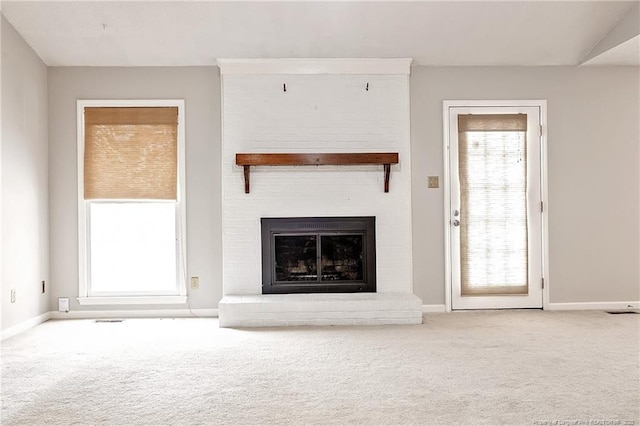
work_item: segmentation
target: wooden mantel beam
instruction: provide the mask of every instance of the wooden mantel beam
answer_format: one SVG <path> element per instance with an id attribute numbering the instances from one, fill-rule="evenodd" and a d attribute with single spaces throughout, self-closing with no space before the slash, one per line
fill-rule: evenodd
<path id="1" fill-rule="evenodd" d="M 250 166 L 284 166 L 307 165 L 357 165 L 378 164 L 384 166 L 384 192 L 389 192 L 390 165 L 399 163 L 399 157 L 398 153 L 290 153 L 286 154 L 282 153 L 236 153 L 236 165 L 244 167 L 245 189 L 245 193 L 250 193 L 250 187 L 249 181 L 250 173 Z"/>

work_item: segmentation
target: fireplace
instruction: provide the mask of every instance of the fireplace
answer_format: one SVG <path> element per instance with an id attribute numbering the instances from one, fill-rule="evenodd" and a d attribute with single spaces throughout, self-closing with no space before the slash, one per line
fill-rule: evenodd
<path id="1" fill-rule="evenodd" d="M 219 60 L 222 83 L 222 220 L 222 300 L 218 303 L 220 327 L 374 324 L 419 324 L 422 320 L 422 303 L 413 293 L 411 196 L 410 59 L 312 59 Z M 373 154 L 387 152 L 398 153 L 399 163 L 390 166 L 389 193 L 384 192 L 387 170 L 378 165 L 333 165 L 333 154 Z M 254 162 L 238 162 L 237 154 L 268 154 L 268 164 L 275 154 L 285 154 L 285 161 L 301 153 L 315 161 L 314 165 L 264 166 Z M 363 224 L 357 216 L 376 216 Z M 302 217 L 306 219 L 271 219 L 285 216 Z M 276 257 L 276 246 L 282 253 Z"/>
<path id="2" fill-rule="evenodd" d="M 261 218 L 262 252 L 262 294 L 283 293 L 339 293 L 376 292 L 375 217 L 310 217 L 308 218 Z"/>

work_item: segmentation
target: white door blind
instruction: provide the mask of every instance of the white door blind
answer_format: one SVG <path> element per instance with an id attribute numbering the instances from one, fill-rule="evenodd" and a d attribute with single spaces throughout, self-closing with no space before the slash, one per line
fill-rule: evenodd
<path id="1" fill-rule="evenodd" d="M 468 296 L 510 294 L 528 294 L 528 254 L 526 133 L 527 127 L 527 114 L 502 114 L 480 115 L 458 115 L 460 202 L 460 234 L 461 294 Z"/>

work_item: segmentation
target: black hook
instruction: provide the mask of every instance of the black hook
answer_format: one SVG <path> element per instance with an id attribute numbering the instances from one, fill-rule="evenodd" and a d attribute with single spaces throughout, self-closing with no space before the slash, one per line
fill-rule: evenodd
<path id="1" fill-rule="evenodd" d="M 367 81 L 366 87 L 366 91 L 369 91 L 369 84 Z"/>
<path id="2" fill-rule="evenodd" d="M 283 86 L 283 91 L 286 92 L 287 91 L 286 87 L 286 83 L 284 83 Z"/>

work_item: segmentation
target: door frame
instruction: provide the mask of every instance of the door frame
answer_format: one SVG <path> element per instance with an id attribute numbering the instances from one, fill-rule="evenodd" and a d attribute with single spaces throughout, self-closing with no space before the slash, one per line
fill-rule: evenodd
<path id="1" fill-rule="evenodd" d="M 443 223 L 444 227 L 445 257 L 445 311 L 452 312 L 452 277 L 450 215 L 451 210 L 450 169 L 449 141 L 450 137 L 450 109 L 456 107 L 538 107 L 540 111 L 541 138 L 540 143 L 540 165 L 541 191 L 543 205 L 541 229 L 542 247 L 542 274 L 544 282 L 542 304 L 542 309 L 548 309 L 549 303 L 550 280 L 549 276 L 548 235 L 548 220 L 549 204 L 548 200 L 547 129 L 547 100 L 443 100 L 443 184 L 444 218 Z"/>

